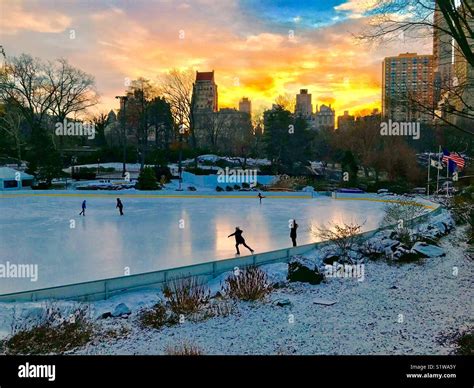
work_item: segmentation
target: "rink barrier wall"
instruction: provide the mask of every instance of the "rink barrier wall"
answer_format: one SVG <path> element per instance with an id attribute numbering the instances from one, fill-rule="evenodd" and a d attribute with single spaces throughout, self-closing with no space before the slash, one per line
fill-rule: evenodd
<path id="1" fill-rule="evenodd" d="M 257 199 L 258 191 L 210 192 L 201 193 L 190 191 L 171 192 L 151 191 L 135 191 L 119 190 L 115 191 L 97 190 L 85 190 L 69 192 L 65 192 L 50 190 L 29 190 L 31 191 L 0 192 L 0 198 L 33 197 L 62 197 L 85 198 L 95 197 L 98 198 L 150 198 L 148 199 L 157 198 L 242 198 Z M 262 192 L 262 195 L 269 198 L 282 199 L 310 199 L 319 194 L 311 192 Z"/>
<path id="2" fill-rule="evenodd" d="M 152 288 L 161 288 L 169 281 L 193 276 L 198 278 L 201 282 L 206 282 L 225 272 L 232 271 L 235 267 L 242 268 L 250 266 L 259 266 L 279 262 L 288 262 L 292 256 L 306 253 L 316 248 L 320 248 L 331 243 L 330 241 L 324 241 L 299 246 L 271 251 L 252 255 L 213 261 L 169 269 L 118 277 L 35 290 L 0 295 L 0 302 L 30 302 L 48 299 L 55 300 L 98 301 L 106 299 L 122 293 Z M 437 204 L 430 203 L 433 210 L 414 219 L 415 223 L 421 223 L 440 213 L 443 208 Z M 366 239 L 371 237 L 381 230 L 393 229 L 395 225 L 385 227 L 372 230 L 360 234 L 361 237 Z"/>

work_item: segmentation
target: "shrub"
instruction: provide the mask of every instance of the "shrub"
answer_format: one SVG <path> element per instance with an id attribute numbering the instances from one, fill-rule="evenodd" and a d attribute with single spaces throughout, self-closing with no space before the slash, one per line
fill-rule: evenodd
<path id="1" fill-rule="evenodd" d="M 385 226 L 397 224 L 401 221 L 403 221 L 402 227 L 405 228 L 413 224 L 413 219 L 425 213 L 426 211 L 424 207 L 420 204 L 414 201 L 404 200 L 399 200 L 399 201 L 388 203 L 385 206 L 384 210 L 385 214 L 381 224 Z"/>
<path id="2" fill-rule="evenodd" d="M 195 344 L 189 341 L 182 341 L 177 344 L 173 345 L 167 345 L 165 348 L 165 354 L 172 356 L 198 356 L 203 354 L 202 350 Z"/>
<path id="3" fill-rule="evenodd" d="M 142 190 L 156 190 L 159 188 L 156 177 L 155 172 L 152 167 L 145 167 L 140 173 L 137 183 L 137 189 Z"/>
<path id="4" fill-rule="evenodd" d="M 271 292 L 271 287 L 267 279 L 266 273 L 257 267 L 249 267 L 245 269 L 236 271 L 226 279 L 225 283 L 222 288 L 224 294 L 234 299 L 238 299 L 246 301 L 253 301 L 263 299 L 267 294 Z"/>
<path id="5" fill-rule="evenodd" d="M 250 188 L 250 187 L 249 183 L 245 182 L 242 183 L 242 188 L 246 189 Z"/>
<path id="6" fill-rule="evenodd" d="M 234 189 L 230 186 L 226 186 L 225 190 L 228 192 L 234 191 L 232 190 Z"/>
<path id="7" fill-rule="evenodd" d="M 144 327 L 150 327 L 158 329 L 164 326 L 169 325 L 176 324 L 178 321 L 176 316 L 169 314 L 165 306 L 160 302 L 159 302 L 150 309 L 144 310 L 140 313 L 139 318 L 140 323 Z"/>
<path id="8" fill-rule="evenodd" d="M 342 222 L 342 225 L 334 224 L 330 224 L 329 227 L 324 226 L 320 227 L 311 225 L 311 232 L 313 236 L 323 241 L 327 240 L 332 242 L 337 247 L 338 253 L 342 258 L 352 261 L 348 253 L 356 246 L 360 244 L 361 238 L 359 234 L 363 226 L 352 222 L 348 224 Z"/>
<path id="9" fill-rule="evenodd" d="M 235 185 L 233 186 L 234 190 L 239 190 L 242 188 L 238 185 Z"/>
<path id="10" fill-rule="evenodd" d="M 472 332 L 461 335 L 457 341 L 458 347 L 457 354 L 462 355 L 467 355 L 471 356 L 474 355 L 474 333 Z"/>
<path id="11" fill-rule="evenodd" d="M 223 187 L 218 186 L 217 185 L 216 190 L 217 192 L 221 192 L 225 190 L 222 188 Z"/>
<path id="12" fill-rule="evenodd" d="M 4 343 L 5 352 L 8 354 L 37 354 L 60 353 L 68 351 L 86 344 L 93 338 L 93 325 L 88 318 L 89 310 L 86 306 L 80 305 L 67 316 L 57 307 L 52 304 L 46 305 L 43 315 L 39 321 L 32 324 L 24 323 L 12 328 L 12 334 Z"/>
<path id="13" fill-rule="evenodd" d="M 208 304 L 210 297 L 210 290 L 207 286 L 200 283 L 196 277 L 188 277 L 190 278 L 178 279 L 169 282 L 164 289 L 164 294 L 167 300 L 167 302 L 171 310 L 176 314 L 191 314 L 199 311 L 206 305 Z"/>

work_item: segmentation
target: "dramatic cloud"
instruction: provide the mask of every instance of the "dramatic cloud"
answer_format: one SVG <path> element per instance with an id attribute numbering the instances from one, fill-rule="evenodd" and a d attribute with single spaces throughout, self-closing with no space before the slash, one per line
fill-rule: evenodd
<path id="1" fill-rule="evenodd" d="M 365 24 L 364 11 L 371 1 L 342 1 L 330 0 L 326 2 L 265 0 L 257 3 L 249 0 L 217 2 L 213 0 L 190 0 L 181 2 L 168 0 L 118 0 L 62 2 L 52 0 L 12 2 L 8 0 L 0 0 L 0 34 L 7 55 L 17 55 L 23 52 L 45 59 L 66 58 L 74 65 L 95 76 L 101 97 L 101 110 L 117 109 L 116 95 L 123 93 L 127 79 L 142 77 L 154 80 L 161 74 L 173 68 L 207 71 L 214 70 L 219 88 L 219 103 L 221 107 L 237 107 L 240 97 L 249 97 L 255 110 L 270 106 L 278 95 L 288 93 L 295 94 L 303 87 L 313 94 L 313 105 L 330 102 L 340 114 L 344 110 L 364 112 L 380 105 L 381 64 L 383 57 L 409 51 L 422 51 L 424 46 L 403 41 L 381 48 L 371 48 L 358 44 L 353 37 Z"/>

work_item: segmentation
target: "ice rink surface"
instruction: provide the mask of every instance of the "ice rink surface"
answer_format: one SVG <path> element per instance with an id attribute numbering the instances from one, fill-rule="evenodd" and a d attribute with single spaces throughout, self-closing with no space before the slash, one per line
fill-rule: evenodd
<path id="1" fill-rule="evenodd" d="M 69 284 L 120 276 L 124 275 L 127 268 L 133 274 L 228 258 L 235 256 L 234 237 L 226 238 L 240 225 L 247 243 L 256 253 L 291 247 L 289 220 L 295 218 L 298 224 L 298 245 L 316 241 L 310 231 L 310 226 L 342 221 L 364 223 L 363 230 L 369 230 L 377 227 L 383 216 L 383 203 L 366 201 L 334 200 L 328 197 L 304 198 L 264 198 L 262 205 L 254 198 L 122 198 L 125 216 L 120 217 L 115 198 L 87 197 L 86 217 L 79 216 L 82 198 L 78 195 L 74 197 L 46 197 L 36 196 L 0 198 L 0 264 L 38 264 L 38 281 L 32 282 L 28 279 L 0 279 L 0 294 Z M 249 254 L 248 250 L 241 246 L 241 256 Z M 75 220 L 75 228 L 71 228 L 71 220 Z"/>

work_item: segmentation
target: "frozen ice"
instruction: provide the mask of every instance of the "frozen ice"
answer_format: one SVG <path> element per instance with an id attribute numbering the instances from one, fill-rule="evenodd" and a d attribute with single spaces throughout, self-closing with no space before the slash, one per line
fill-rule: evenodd
<path id="1" fill-rule="evenodd" d="M 140 198 L 122 193 L 97 193 L 93 197 L 83 197 L 77 191 L 65 196 L 59 192 L 48 192 L 47 196 L 31 195 L 8 198 L 0 196 L 0 263 L 38 264 L 38 280 L 7 278 L 0 279 L 0 294 L 43 288 L 147 272 L 234 257 L 235 253 L 235 239 L 226 237 L 238 226 L 244 231 L 243 235 L 247 243 L 256 253 L 291 247 L 289 220 L 296 219 L 298 224 L 298 245 L 306 244 L 315 241 L 310 232 L 310 224 L 321 225 L 330 222 L 365 222 L 362 230 L 369 230 L 377 227 L 383 215 L 383 203 L 374 202 L 333 200 L 323 196 L 311 199 L 265 198 L 260 206 L 258 198 Z M 121 197 L 125 215 L 121 216 L 115 207 L 117 195 Z M 79 216 L 83 198 L 87 200 L 86 217 Z M 250 253 L 241 246 L 242 256 Z M 70 228 L 72 219 L 75 223 L 75 228 Z"/>

